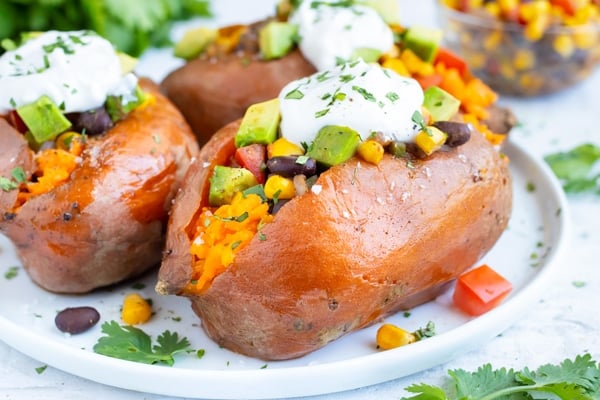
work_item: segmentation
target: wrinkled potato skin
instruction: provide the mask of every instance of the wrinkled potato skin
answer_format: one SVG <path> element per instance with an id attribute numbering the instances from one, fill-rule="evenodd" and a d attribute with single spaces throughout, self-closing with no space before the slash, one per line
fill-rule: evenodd
<path id="1" fill-rule="evenodd" d="M 438 296 L 454 278 L 474 264 L 492 247 L 507 225 L 512 207 L 512 183 L 507 161 L 479 133 L 474 133 L 470 141 L 457 148 L 441 151 L 410 166 L 405 159 L 395 159 L 387 153 L 378 167 L 354 158 L 323 173 L 315 184 L 322 186 L 321 193 L 310 192 L 287 203 L 261 231 L 266 239 L 261 241 L 258 235 L 236 255 L 233 265 L 215 279 L 207 290 L 191 299 L 193 310 L 201 318 L 203 328 L 219 345 L 237 352 L 267 360 L 288 359 L 304 355 L 351 331 L 370 325 L 395 312 L 411 308 Z M 167 250 L 160 270 L 157 291 L 164 294 L 179 294 L 191 275 L 190 238 L 199 207 L 207 204 L 208 179 L 214 165 L 225 160 L 233 148 L 232 140 L 239 122 L 224 127 L 201 151 L 199 161 L 191 166 L 172 213 L 167 236 Z"/>
<path id="2" fill-rule="evenodd" d="M 169 74 L 161 83 L 162 90 L 181 111 L 187 120 L 201 145 L 207 142 L 213 133 L 225 125 L 243 116 L 246 110 L 250 105 L 277 97 L 282 87 L 291 81 L 310 75 L 315 72 L 314 67 L 297 50 L 278 60 L 262 61 L 253 56 L 241 57 L 234 54 L 222 56 L 217 59 L 199 58 L 192 60 Z"/>
<path id="3" fill-rule="evenodd" d="M 147 80 L 141 80 L 142 89 L 153 93 L 155 100 L 137 109 L 103 135 L 89 137 L 80 164 L 68 181 L 48 193 L 33 197 L 17 210 L 12 210 L 18 191 L 0 191 L 0 231 L 13 241 L 24 267 L 35 283 L 49 291 L 63 293 L 83 293 L 133 277 L 160 263 L 168 216 L 172 200 L 193 157 L 197 156 L 199 149 L 191 130 L 179 112 L 159 91 L 158 86 Z M 34 153 L 28 147 L 22 136 L 0 117 L 0 142 L 4 144 L 0 158 L 0 175 L 9 177 L 12 169 L 21 164 L 29 177 L 35 169 Z"/>

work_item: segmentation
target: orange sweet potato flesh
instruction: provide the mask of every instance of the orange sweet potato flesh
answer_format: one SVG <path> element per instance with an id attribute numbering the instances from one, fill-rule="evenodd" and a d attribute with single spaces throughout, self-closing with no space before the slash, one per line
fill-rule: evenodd
<path id="1" fill-rule="evenodd" d="M 193 310 L 201 319 L 203 328 L 219 345 L 237 352 L 267 360 L 289 359 L 305 355 L 348 333 L 379 321 L 387 315 L 416 306 L 439 295 L 454 278 L 478 261 L 495 243 L 506 227 L 512 208 L 512 183 L 507 160 L 476 131 L 469 142 L 459 147 L 437 152 L 428 158 L 410 162 L 386 154 L 378 167 L 354 158 L 321 174 L 316 184 L 323 189 L 318 193 L 312 191 L 289 202 L 280 209 L 272 222 L 262 228 L 263 240 L 257 235 L 237 254 L 233 264 L 200 294 L 191 296 Z M 233 150 L 233 137 L 240 121 L 223 127 L 202 149 L 198 161 L 191 166 L 173 209 L 168 229 L 166 249 L 156 289 L 159 293 L 180 295 L 191 274 L 190 240 L 199 209 L 207 204 L 208 179 L 215 164 L 224 162 Z"/>
<path id="2" fill-rule="evenodd" d="M 18 190 L 0 191 L 0 231 L 13 242 L 24 267 L 34 282 L 51 292 L 70 293 L 83 293 L 136 276 L 160 263 L 171 202 L 193 157 L 198 155 L 199 148 L 189 127 L 180 113 L 160 92 L 158 86 L 147 80 L 141 80 L 143 90 L 153 94 L 154 100 L 134 111 L 103 135 L 89 137 L 79 165 L 72 173 L 68 181 L 47 193 L 32 197 L 20 207 L 15 209 Z M 29 178 L 35 169 L 34 154 L 21 134 L 11 127 L 4 118 L 0 118 L 0 141 L 3 147 L 0 156 L 0 176 L 8 177 L 15 167 L 22 166 Z"/>
<path id="3" fill-rule="evenodd" d="M 316 70 L 296 49 L 292 52 L 279 60 L 263 61 L 257 58 L 257 54 L 240 57 L 236 54 L 223 55 L 218 58 L 197 58 L 170 73 L 161 83 L 162 90 L 181 111 L 194 131 L 200 144 L 206 143 L 212 134 L 225 125 L 242 117 L 250 105 L 277 97 L 281 89 L 289 82 L 312 74 Z"/>

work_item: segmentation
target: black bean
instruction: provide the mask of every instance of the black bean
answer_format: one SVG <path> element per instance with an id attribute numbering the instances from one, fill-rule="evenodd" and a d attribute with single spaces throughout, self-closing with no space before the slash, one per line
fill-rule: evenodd
<path id="1" fill-rule="evenodd" d="M 456 147 L 465 144 L 470 139 L 472 128 L 470 124 L 460 122 L 450 121 L 436 121 L 433 125 L 448 135 L 447 139 L 445 144 L 451 147 Z"/>
<path id="2" fill-rule="evenodd" d="M 55 325 L 62 332 L 74 334 L 81 333 L 93 327 L 100 319 L 100 314 L 95 308 L 87 306 L 83 306 L 79 307 L 73 307 L 64 309 L 57 314 L 55 318 Z"/>
<path id="3" fill-rule="evenodd" d="M 114 125 L 110 116 L 104 107 L 102 107 L 89 111 L 70 114 L 68 117 L 73 124 L 73 129 L 79 132 L 85 131 L 86 134 L 91 135 L 98 135 L 110 129 Z"/>
<path id="4" fill-rule="evenodd" d="M 290 178 L 297 175 L 313 176 L 317 171 L 317 164 L 314 159 L 306 157 L 299 158 L 299 156 L 280 156 L 276 157 L 273 157 L 268 160 L 266 166 L 270 173 L 276 174 L 281 176 Z"/>

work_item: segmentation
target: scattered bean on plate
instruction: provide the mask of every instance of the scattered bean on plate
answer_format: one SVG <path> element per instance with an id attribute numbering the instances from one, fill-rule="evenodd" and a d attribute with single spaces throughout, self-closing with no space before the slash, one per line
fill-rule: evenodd
<path id="1" fill-rule="evenodd" d="M 87 306 L 83 306 L 79 307 L 72 307 L 66 308 L 58 313 L 55 318 L 55 326 L 62 332 L 73 334 L 83 333 L 95 325 L 100 320 L 100 314 L 95 308 Z"/>

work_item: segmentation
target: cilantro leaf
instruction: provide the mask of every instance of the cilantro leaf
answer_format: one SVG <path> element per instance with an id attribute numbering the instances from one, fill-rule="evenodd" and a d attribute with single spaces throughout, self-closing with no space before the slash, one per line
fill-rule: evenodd
<path id="1" fill-rule="evenodd" d="M 174 355 L 188 350 L 191 345 L 186 337 L 180 339 L 176 332 L 172 333 L 167 330 L 157 337 L 157 344 L 152 346 L 151 337 L 142 330 L 133 326 L 126 325 L 122 326 L 115 321 L 105 322 L 102 326 L 102 332 L 106 335 L 100 338 L 93 348 L 94 352 L 104 355 L 125 360 L 149 364 L 162 363 L 171 366 L 174 364 Z"/>
<path id="2" fill-rule="evenodd" d="M 425 384 L 411 385 L 405 390 L 416 395 L 411 397 L 404 397 L 403 400 L 596 400 L 600 399 L 600 364 L 594 361 L 589 354 L 578 355 L 574 360 L 567 359 L 558 365 L 547 364 L 541 366 L 534 370 L 525 368 L 521 371 L 503 368 L 494 370 L 490 364 L 486 364 L 480 367 L 474 372 L 470 372 L 460 369 L 448 371 L 454 385 L 452 393 L 448 393 L 440 387 Z"/>
<path id="3" fill-rule="evenodd" d="M 561 182 L 566 193 L 573 193 L 594 192 L 600 195 L 600 173 L 594 171 L 594 167 L 600 160 L 600 146 L 589 143 L 585 143 L 565 152 L 559 152 L 551 154 L 545 156 L 544 159 Z"/>

